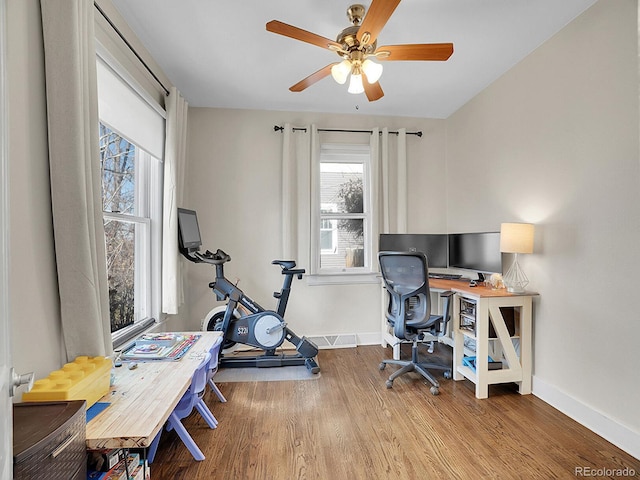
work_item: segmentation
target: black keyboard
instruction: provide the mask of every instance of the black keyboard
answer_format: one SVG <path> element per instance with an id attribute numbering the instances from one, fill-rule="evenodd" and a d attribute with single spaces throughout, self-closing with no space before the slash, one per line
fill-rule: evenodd
<path id="1" fill-rule="evenodd" d="M 459 274 L 454 274 L 434 273 L 429 273 L 429 278 L 435 279 L 456 280 L 460 279 L 463 276 Z"/>

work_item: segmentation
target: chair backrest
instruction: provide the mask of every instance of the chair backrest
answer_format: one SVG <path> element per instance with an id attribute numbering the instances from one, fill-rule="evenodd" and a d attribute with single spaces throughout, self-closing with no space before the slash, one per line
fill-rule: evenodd
<path id="1" fill-rule="evenodd" d="M 389 306 L 386 313 L 387 320 L 393 325 L 395 336 L 399 338 L 412 339 L 416 332 L 407 327 L 407 321 L 409 326 L 418 324 L 431 316 L 431 303 L 428 278 L 428 266 L 426 256 L 420 252 L 390 252 L 382 251 L 378 256 L 382 275 L 386 290 L 389 294 Z"/>
<path id="2" fill-rule="evenodd" d="M 220 335 L 214 342 L 209 352 L 211 356 L 207 370 L 207 380 L 211 379 L 217 371 L 219 358 L 219 354 L 222 344 L 224 340 L 224 335 Z"/>
<path id="3" fill-rule="evenodd" d="M 207 370 L 210 360 L 210 354 L 208 351 L 205 356 L 194 372 L 191 382 L 189 387 L 176 406 L 173 412 L 179 420 L 185 417 L 190 414 L 196 404 L 200 400 L 201 395 L 205 388 L 207 380 Z"/>
<path id="4" fill-rule="evenodd" d="M 197 395 L 204 391 L 206 386 L 207 380 L 207 371 L 210 363 L 211 355 L 208 351 L 204 358 L 195 371 L 192 378 L 191 386 L 189 387 L 189 391 L 193 394 Z"/>

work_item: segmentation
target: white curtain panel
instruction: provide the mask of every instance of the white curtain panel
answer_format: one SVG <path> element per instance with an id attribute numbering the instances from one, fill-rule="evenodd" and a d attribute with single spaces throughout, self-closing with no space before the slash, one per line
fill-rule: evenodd
<path id="1" fill-rule="evenodd" d="M 370 137 L 370 181 L 371 185 L 370 192 L 370 203 L 373 214 L 371 216 L 372 223 L 371 230 L 373 245 L 377 245 L 381 227 L 384 223 L 383 213 L 388 211 L 388 205 L 384 198 L 381 201 L 379 193 L 383 184 L 382 180 L 385 178 L 383 170 L 384 163 L 382 157 L 382 150 L 380 146 L 382 136 L 380 128 L 374 128 Z M 379 267 L 376 255 L 376 247 L 369 249 L 369 265 L 371 265 L 373 270 L 377 271 Z"/>
<path id="2" fill-rule="evenodd" d="M 110 355 L 112 351 L 104 232 L 102 208 L 98 129 L 98 111 L 94 25 L 94 6 L 92 0 L 41 0 L 41 7 L 44 41 L 50 172 L 53 221 L 63 335 L 68 362 L 81 355 L 96 356 Z"/>
<path id="3" fill-rule="evenodd" d="M 283 258 L 295 260 L 306 261 L 309 273 L 316 273 L 317 267 L 311 262 L 312 240 L 313 236 L 311 230 L 314 221 L 311 217 L 311 198 L 315 191 L 312 186 L 312 180 L 315 176 L 312 166 L 318 164 L 319 147 L 318 130 L 314 124 L 294 129 L 293 125 L 286 123 L 283 130 L 282 173 L 282 250 Z"/>
<path id="4" fill-rule="evenodd" d="M 380 145 L 377 151 L 378 159 L 381 165 L 380 179 L 382 194 L 382 201 L 380 202 L 381 210 L 381 229 L 380 233 L 390 233 L 390 213 L 389 200 L 390 196 L 389 187 L 389 156 L 388 152 L 389 134 L 389 130 L 385 127 L 380 131 L 379 142 Z M 377 158 L 372 155 L 372 160 Z"/>
<path id="5" fill-rule="evenodd" d="M 389 129 L 385 127 L 380 130 L 379 150 L 377 154 L 380 165 L 380 189 L 382 193 L 382 199 L 379 206 L 380 210 L 380 233 L 407 233 L 407 165 L 406 142 L 406 128 L 398 129 L 395 155 L 391 155 L 389 137 Z M 394 189 L 391 184 L 390 164 L 395 158 L 395 164 L 396 182 Z M 391 212 L 391 200 L 394 190 L 396 210 Z M 395 227 L 392 227 L 392 218 L 395 218 Z M 372 159 L 376 159 L 372 148 Z"/>
<path id="6" fill-rule="evenodd" d="M 179 306 L 184 302 L 182 264 L 178 248 L 178 230 L 177 209 L 182 203 L 186 149 L 187 125 L 188 104 L 175 87 L 172 87 L 166 103 L 166 137 L 164 167 L 163 215 L 162 268 L 162 312 L 169 314 L 177 314 Z"/>
<path id="7" fill-rule="evenodd" d="M 398 128 L 397 149 L 397 222 L 396 233 L 402 234 L 407 233 L 407 218 L 408 214 L 407 207 L 407 165 L 406 142 L 406 128 Z"/>

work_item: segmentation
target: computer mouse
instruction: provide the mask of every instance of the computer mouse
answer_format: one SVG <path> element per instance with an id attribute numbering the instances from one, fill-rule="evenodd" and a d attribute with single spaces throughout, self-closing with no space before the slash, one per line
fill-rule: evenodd
<path id="1" fill-rule="evenodd" d="M 469 283 L 470 288 L 471 287 L 475 287 L 477 286 L 477 282 L 475 280 L 471 280 Z"/>

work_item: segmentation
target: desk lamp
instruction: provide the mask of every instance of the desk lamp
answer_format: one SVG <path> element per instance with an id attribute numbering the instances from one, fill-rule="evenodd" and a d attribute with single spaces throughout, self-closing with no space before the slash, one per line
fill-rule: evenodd
<path id="1" fill-rule="evenodd" d="M 534 225 L 525 223 L 502 223 L 500 235 L 500 251 L 506 253 L 514 253 L 514 261 L 503 278 L 503 280 L 508 292 L 517 293 L 523 293 L 525 288 L 529 283 L 528 279 L 518 263 L 518 254 L 525 253 L 533 253 L 534 229 Z"/>

